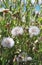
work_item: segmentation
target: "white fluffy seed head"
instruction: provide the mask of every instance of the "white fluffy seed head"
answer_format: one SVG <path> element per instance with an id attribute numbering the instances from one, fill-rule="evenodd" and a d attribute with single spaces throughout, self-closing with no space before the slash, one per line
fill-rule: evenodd
<path id="1" fill-rule="evenodd" d="M 18 26 L 14 28 L 13 28 L 11 32 L 12 36 L 16 36 L 24 34 L 23 33 L 23 28 Z"/>
<path id="2" fill-rule="evenodd" d="M 1 45 L 4 47 L 6 47 L 10 48 L 14 46 L 14 40 L 12 38 L 8 37 L 4 38 L 3 39 Z"/>
<path id="3" fill-rule="evenodd" d="M 27 57 L 27 61 L 32 61 L 32 57 Z"/>
<path id="4" fill-rule="evenodd" d="M 31 37 L 34 35 L 35 36 L 39 34 L 40 33 L 40 29 L 36 26 L 31 26 L 29 29 L 30 38 Z"/>

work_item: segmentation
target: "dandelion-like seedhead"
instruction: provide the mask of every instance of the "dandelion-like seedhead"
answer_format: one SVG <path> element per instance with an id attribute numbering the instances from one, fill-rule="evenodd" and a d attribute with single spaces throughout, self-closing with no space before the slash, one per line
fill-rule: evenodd
<path id="1" fill-rule="evenodd" d="M 40 29 L 36 26 L 30 26 L 29 31 L 29 33 L 30 37 L 35 36 L 36 36 L 40 33 Z"/>
<path id="2" fill-rule="evenodd" d="M 22 27 L 16 26 L 18 27 L 13 28 L 11 32 L 12 36 L 16 36 L 24 34 L 22 33 L 24 32 Z"/>
<path id="3" fill-rule="evenodd" d="M 32 57 L 27 57 L 27 61 L 32 61 Z"/>
<path id="4" fill-rule="evenodd" d="M 13 47 L 15 42 L 14 41 L 12 38 L 8 37 L 4 38 L 3 39 L 1 45 L 4 47 L 8 47 L 9 48 Z"/>

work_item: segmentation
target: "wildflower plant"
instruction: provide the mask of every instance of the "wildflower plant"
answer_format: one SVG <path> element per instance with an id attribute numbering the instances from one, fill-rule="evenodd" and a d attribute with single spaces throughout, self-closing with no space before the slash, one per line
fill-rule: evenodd
<path id="1" fill-rule="evenodd" d="M 0 65 L 42 65 L 42 0 L 0 0 Z"/>

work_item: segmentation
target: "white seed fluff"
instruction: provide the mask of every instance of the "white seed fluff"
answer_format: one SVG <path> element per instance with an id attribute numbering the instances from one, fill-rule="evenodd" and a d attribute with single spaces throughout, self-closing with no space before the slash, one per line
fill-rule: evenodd
<path id="1" fill-rule="evenodd" d="M 12 38 L 8 37 L 7 37 L 3 39 L 1 45 L 4 47 L 8 47 L 9 48 L 13 47 L 15 42 L 14 41 Z"/>
<path id="2" fill-rule="evenodd" d="M 23 33 L 23 28 L 18 26 L 14 28 L 13 28 L 11 32 L 12 36 L 16 36 L 24 34 Z"/>
<path id="3" fill-rule="evenodd" d="M 27 57 L 27 61 L 32 61 L 32 57 Z"/>
<path id="4" fill-rule="evenodd" d="M 40 29 L 36 26 L 30 26 L 29 31 L 30 37 L 32 37 L 34 35 L 35 36 L 39 34 L 40 33 Z"/>

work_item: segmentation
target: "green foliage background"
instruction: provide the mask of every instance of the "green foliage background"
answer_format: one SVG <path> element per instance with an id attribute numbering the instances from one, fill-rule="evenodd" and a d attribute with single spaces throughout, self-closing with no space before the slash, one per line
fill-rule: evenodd
<path id="1" fill-rule="evenodd" d="M 15 2 L 16 3 L 16 7 L 14 8 L 14 2 L 13 1 L 15 1 L 13 0 L 13 1 L 11 0 L 9 5 L 9 0 L 6 0 L 6 1 L 3 0 L 3 3 L 0 5 L 0 7 L 3 7 L 4 6 L 6 8 L 10 9 L 11 12 L 12 12 L 12 14 L 16 14 L 16 17 L 11 15 L 10 13 L 7 13 L 5 14 L 5 17 L 2 16 L 2 13 L 0 13 L 0 65 L 19 65 L 17 64 L 17 61 L 13 62 L 13 59 L 14 59 L 15 55 L 17 56 L 17 55 L 19 55 L 20 51 L 19 50 L 21 50 L 21 52 L 26 52 L 28 56 L 28 55 L 31 56 L 33 59 L 31 62 L 26 62 L 26 63 L 24 62 L 24 64 L 22 64 L 20 63 L 21 65 L 42 65 L 42 41 L 39 41 L 38 44 L 36 45 L 37 51 L 34 50 L 34 51 L 32 49 L 33 48 L 33 45 L 35 40 L 38 40 L 39 37 L 42 36 L 42 8 L 41 8 L 41 13 L 39 17 L 36 17 L 36 15 L 33 16 L 33 14 L 31 14 L 34 9 L 34 7 L 30 4 L 30 0 L 27 0 L 27 5 L 26 5 L 26 12 L 25 12 L 25 16 L 26 16 L 26 22 L 23 22 L 21 21 L 21 14 L 20 14 L 21 7 L 20 7 L 20 0 L 18 0 Z M 13 39 L 15 40 L 15 44 L 13 48 L 9 49 L 9 48 L 4 48 L 1 46 L 1 41 L 2 41 L 3 37 L 7 37 L 10 36 L 10 37 L 13 37 L 11 36 L 10 32 L 12 28 L 17 26 L 22 26 L 25 30 L 24 31 L 26 32 L 22 36 L 18 36 Z M 40 28 L 41 32 L 40 32 L 40 35 L 36 36 L 32 38 L 29 37 L 29 34 L 27 30 L 28 30 L 29 26 L 34 25 L 38 26 Z M 35 18 L 35 22 L 32 24 L 32 22 L 30 22 L 30 16 L 31 18 Z M 7 27 L 7 23 L 9 23 L 9 28 Z M 17 15 L 17 12 L 19 12 L 19 14 Z M 13 6 L 11 7 L 11 6 Z M 15 18 L 17 18 L 15 19 Z M 18 50 L 18 49 L 20 49 Z M 11 2 L 12 1 L 12 2 Z"/>

